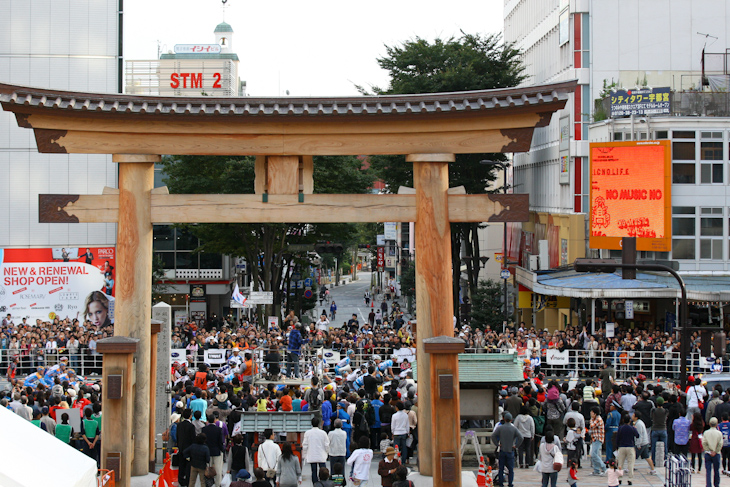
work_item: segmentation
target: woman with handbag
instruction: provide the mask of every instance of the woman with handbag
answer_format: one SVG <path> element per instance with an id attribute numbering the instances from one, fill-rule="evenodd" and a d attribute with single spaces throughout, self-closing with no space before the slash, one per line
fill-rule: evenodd
<path id="1" fill-rule="evenodd" d="M 535 467 L 542 475 L 542 487 L 547 487 L 549 482 L 552 487 L 556 487 L 557 481 L 558 473 L 562 467 L 563 462 L 563 458 L 560 446 L 551 430 L 546 430 L 544 438 L 545 441 L 539 446 L 539 468 Z"/>
<path id="2" fill-rule="evenodd" d="M 276 487 L 297 487 L 301 482 L 301 466 L 298 458 L 293 454 L 292 447 L 290 442 L 285 442 L 282 446 L 282 454 L 278 461 L 276 468 L 277 479 Z"/>

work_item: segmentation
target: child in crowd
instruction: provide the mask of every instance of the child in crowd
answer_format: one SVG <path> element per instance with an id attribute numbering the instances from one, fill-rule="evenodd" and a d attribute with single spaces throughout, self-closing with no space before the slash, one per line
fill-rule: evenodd
<path id="1" fill-rule="evenodd" d="M 256 480 L 252 485 L 252 487 L 271 487 L 272 485 L 265 477 L 265 472 L 262 468 L 258 467 L 254 469 L 254 473 Z"/>
<path id="2" fill-rule="evenodd" d="M 344 464 L 339 462 L 338 462 L 333 465 L 331 479 L 335 487 L 343 487 L 347 485 L 346 479 L 344 473 Z"/>
<path id="3" fill-rule="evenodd" d="M 395 475 L 396 480 L 391 487 L 414 487 L 413 481 L 407 480 L 408 471 L 407 467 L 401 466 L 396 470 Z"/>
<path id="4" fill-rule="evenodd" d="M 569 470 L 567 482 L 572 487 L 578 487 L 577 480 L 578 482 L 577 471 L 577 464 L 575 460 L 569 460 Z M 572 419 L 574 418 L 569 418 Z"/>
<path id="5" fill-rule="evenodd" d="M 623 476 L 623 469 L 617 469 L 616 460 L 612 458 L 607 463 L 607 475 L 608 487 L 618 487 L 619 483 L 619 477 Z"/>
<path id="6" fill-rule="evenodd" d="M 582 433 L 578 427 L 577 429 L 575 419 L 571 417 L 567 421 L 568 431 L 565 438 L 568 457 L 568 463 L 572 460 L 578 461 L 582 452 L 582 445 L 580 445 L 580 440 Z"/>
<path id="7" fill-rule="evenodd" d="M 393 446 L 393 441 L 388 438 L 388 434 L 384 432 L 382 432 L 380 438 L 381 438 L 379 446 L 379 451 L 380 449 L 381 454 L 385 455 L 385 450 L 386 452 L 387 448 Z"/>

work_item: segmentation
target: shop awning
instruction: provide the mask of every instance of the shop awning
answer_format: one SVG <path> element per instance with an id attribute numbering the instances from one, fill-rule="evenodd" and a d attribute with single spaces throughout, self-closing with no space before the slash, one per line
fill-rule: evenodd
<path id="1" fill-rule="evenodd" d="M 672 276 L 650 273 L 637 273 L 637 280 L 623 280 L 620 273 L 578 273 L 571 269 L 538 273 L 519 267 L 516 272 L 517 282 L 539 294 L 580 298 L 623 298 L 634 299 L 668 298 L 673 299 L 680 297 L 679 285 Z M 682 277 L 686 283 L 688 301 L 730 301 L 730 276 L 706 276 L 688 275 Z"/>

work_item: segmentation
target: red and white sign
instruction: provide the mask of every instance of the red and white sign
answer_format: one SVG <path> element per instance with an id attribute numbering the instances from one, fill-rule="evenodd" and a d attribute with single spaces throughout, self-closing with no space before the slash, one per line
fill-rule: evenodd
<path id="1" fill-rule="evenodd" d="M 384 247 L 378 247 L 377 250 L 377 267 L 382 269 L 385 265 L 385 252 Z"/>
<path id="2" fill-rule="evenodd" d="M 0 249 L 0 314 L 5 317 L 8 313 L 17 324 L 24 316 L 31 324 L 35 324 L 35 320 L 50 321 L 57 317 L 84 320 L 88 319 L 98 326 L 113 323 L 115 283 L 115 247 L 87 248 L 58 247 L 54 248 L 20 249 Z"/>
<path id="3" fill-rule="evenodd" d="M 182 73 L 171 73 L 170 78 L 170 87 L 174 89 L 183 88 L 198 89 L 202 89 L 206 87 L 213 89 L 223 88 L 221 81 L 221 73 L 215 72 L 210 79 L 205 79 L 202 72 L 184 72 Z"/>

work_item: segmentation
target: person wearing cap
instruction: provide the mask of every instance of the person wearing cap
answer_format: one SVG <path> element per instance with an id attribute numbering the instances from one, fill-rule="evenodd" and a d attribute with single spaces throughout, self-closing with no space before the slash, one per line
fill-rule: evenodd
<path id="1" fill-rule="evenodd" d="M 706 487 L 712 487 L 714 482 L 714 487 L 720 487 L 720 467 L 721 455 L 723 444 L 723 434 L 717 429 L 718 423 L 717 418 L 713 417 L 709 421 L 710 428 L 703 433 L 702 440 L 702 446 L 704 451 L 706 472 Z M 714 476 L 712 472 L 714 468 Z"/>
<path id="2" fill-rule="evenodd" d="M 502 425 L 493 432 L 491 439 L 492 444 L 499 445 L 500 450 L 499 455 L 499 471 L 494 483 L 496 485 L 504 485 L 504 469 L 507 468 L 507 473 L 508 487 L 513 487 L 514 483 L 514 450 L 523 442 L 523 437 L 519 430 L 512 424 L 513 416 L 508 412 L 504 412 L 502 417 L 503 421 Z"/>
<path id="3" fill-rule="evenodd" d="M 656 398 L 656 408 L 652 409 L 651 416 L 652 423 L 651 426 L 651 450 L 652 462 L 655 462 L 656 446 L 657 442 L 663 442 L 665 452 L 669 452 L 667 440 L 667 410 L 663 407 L 664 399 L 660 396 Z"/>
<path id="4" fill-rule="evenodd" d="M 228 364 L 233 368 L 241 367 L 239 366 L 243 363 L 243 359 L 240 355 L 240 350 L 237 346 L 232 349 L 232 354 L 228 359 Z"/>
<path id="5" fill-rule="evenodd" d="M 47 432 L 53 436 L 55 436 L 56 423 L 49 415 L 49 408 L 45 405 L 41 410 L 42 418 L 41 416 L 40 422 L 45 425 Z"/>
<path id="6" fill-rule="evenodd" d="M 386 450 L 383 459 L 379 462 L 378 469 L 378 474 L 381 478 L 381 485 L 384 487 L 392 487 L 392 485 L 395 480 L 395 472 L 401 465 L 399 460 L 395 458 L 396 450 L 390 446 L 386 448 Z"/>

